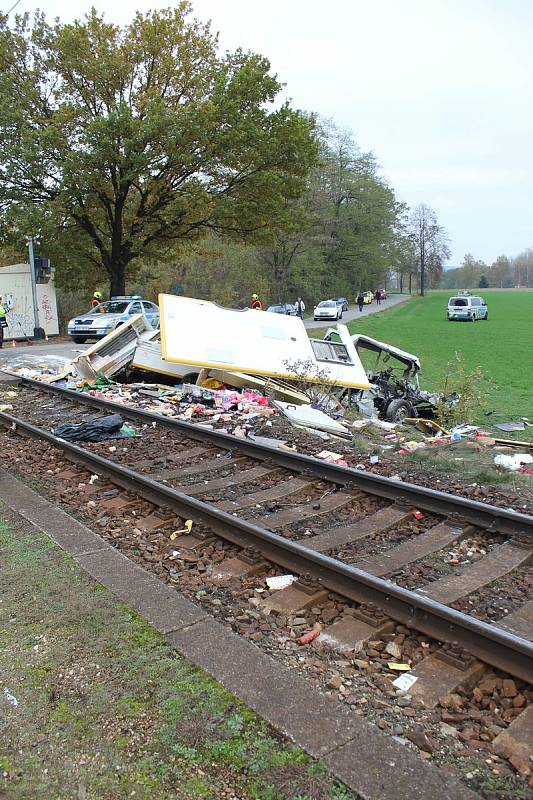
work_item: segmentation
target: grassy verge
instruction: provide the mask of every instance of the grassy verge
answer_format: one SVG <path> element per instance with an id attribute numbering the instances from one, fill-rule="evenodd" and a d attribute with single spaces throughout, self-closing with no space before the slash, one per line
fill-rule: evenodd
<path id="1" fill-rule="evenodd" d="M 137 800 L 258 799 L 353 800 L 354 796 L 336 783 L 320 764 L 281 740 L 265 723 L 208 676 L 170 650 L 162 638 L 101 586 L 93 584 L 68 556 L 5 509 L 0 509 L 0 562 L 2 585 L 0 608 L 0 733 L 0 795 L 7 800 L 33 797 L 37 800 L 120 800 L 133 797 Z"/>

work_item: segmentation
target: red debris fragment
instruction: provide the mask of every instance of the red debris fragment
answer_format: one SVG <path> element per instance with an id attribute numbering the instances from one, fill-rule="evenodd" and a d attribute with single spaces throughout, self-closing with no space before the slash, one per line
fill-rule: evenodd
<path id="1" fill-rule="evenodd" d="M 412 513 L 412 515 L 415 519 L 420 520 L 424 518 L 424 516 L 421 512 L 417 510 L 413 510 Z"/>
<path id="2" fill-rule="evenodd" d="M 301 637 L 296 640 L 299 645 L 306 645 L 311 643 L 315 639 L 319 636 L 320 632 L 317 630 L 313 630 L 301 636 Z"/>

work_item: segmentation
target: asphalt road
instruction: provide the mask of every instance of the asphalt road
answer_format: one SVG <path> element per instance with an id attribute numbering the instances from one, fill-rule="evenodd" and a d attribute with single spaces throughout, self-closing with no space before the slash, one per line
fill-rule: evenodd
<path id="1" fill-rule="evenodd" d="M 40 364 L 47 363 L 51 366 L 58 367 L 76 357 L 82 351 L 91 345 L 82 345 L 71 342 L 64 342 L 56 343 L 50 342 L 28 345 L 24 343 L 19 343 L 13 347 L 10 342 L 5 342 L 0 351 L 0 368 L 10 369 L 17 367 L 37 368 Z"/>
<path id="2" fill-rule="evenodd" d="M 389 295 L 385 301 L 381 301 L 379 307 L 375 301 L 371 304 L 363 306 L 363 309 L 360 313 L 357 304 L 350 305 L 348 311 L 344 312 L 341 322 L 346 323 L 359 318 L 383 311 L 393 306 L 410 299 L 411 295 L 405 294 Z M 318 322 L 310 318 L 304 320 L 306 329 L 326 328 L 336 324 L 332 321 Z"/>

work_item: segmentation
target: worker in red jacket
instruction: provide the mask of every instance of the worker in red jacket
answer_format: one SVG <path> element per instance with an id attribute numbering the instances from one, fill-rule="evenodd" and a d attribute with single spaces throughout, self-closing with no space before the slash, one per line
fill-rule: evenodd
<path id="1" fill-rule="evenodd" d="M 263 305 L 257 294 L 253 293 L 252 296 L 251 308 L 257 310 L 263 310 Z"/>

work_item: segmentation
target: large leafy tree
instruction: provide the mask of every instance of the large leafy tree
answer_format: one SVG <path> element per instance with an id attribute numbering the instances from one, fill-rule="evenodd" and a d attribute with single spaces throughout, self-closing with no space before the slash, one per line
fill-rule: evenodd
<path id="1" fill-rule="evenodd" d="M 43 16 L 17 18 L 13 28 L 0 21 L 0 204 L 6 229 L 22 234 L 39 232 L 69 256 L 72 264 L 90 265 L 109 276 L 111 293 L 123 293 L 127 278 L 145 258 L 169 257 L 181 242 L 199 238 L 206 230 L 257 241 L 271 229 L 290 225 L 290 202 L 301 194 L 306 174 L 318 156 L 312 119 L 283 104 L 273 106 L 281 87 L 266 58 L 239 50 L 221 56 L 211 28 L 192 18 L 189 3 L 181 2 L 177 8 L 137 16 L 123 29 L 107 22 L 94 9 L 82 22 L 49 25 Z"/>
<path id="2" fill-rule="evenodd" d="M 327 271 L 336 284 L 329 287 L 331 291 L 340 290 L 350 293 L 362 289 L 374 288 L 383 282 L 390 267 L 395 228 L 401 208 L 395 199 L 393 192 L 380 176 L 375 158 L 372 153 L 362 153 L 349 133 L 338 129 L 330 123 L 324 127 L 322 136 L 323 154 L 322 186 L 329 203 L 329 212 L 324 218 L 324 252 Z"/>

